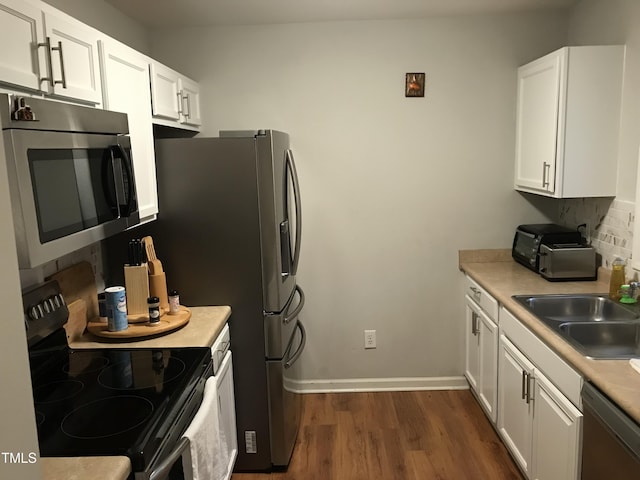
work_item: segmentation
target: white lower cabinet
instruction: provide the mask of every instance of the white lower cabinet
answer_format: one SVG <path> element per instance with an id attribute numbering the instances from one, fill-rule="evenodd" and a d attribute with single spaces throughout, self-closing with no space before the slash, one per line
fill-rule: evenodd
<path id="1" fill-rule="evenodd" d="M 219 440 L 220 448 L 224 449 L 224 454 L 219 457 L 227 459 L 225 480 L 230 480 L 238 451 L 235 405 L 232 353 L 229 349 L 230 339 L 229 327 L 227 323 L 223 328 L 211 348 L 216 382 L 219 422 Z"/>
<path id="2" fill-rule="evenodd" d="M 498 326 L 470 297 L 466 295 L 466 332 L 465 336 L 466 342 L 466 352 L 465 375 L 471 387 L 475 392 L 479 402 L 489 418 L 495 423 L 496 419 L 497 377 L 497 360 Z"/>
<path id="3" fill-rule="evenodd" d="M 500 435 L 516 462 L 529 479 L 544 480 L 578 480 L 580 473 L 580 446 L 582 414 L 564 394 L 504 335 L 500 335 L 499 346 L 498 398 L 499 406 L 497 428 Z"/>
<path id="4" fill-rule="evenodd" d="M 536 371 L 533 396 L 534 406 L 533 438 L 532 451 L 532 478 L 538 480 L 571 479 L 580 478 L 580 441 L 581 435 L 582 413 L 566 399 L 559 390 L 552 385 L 540 372 Z"/>
<path id="5" fill-rule="evenodd" d="M 228 458 L 227 472 L 226 479 L 230 479 L 238 452 L 238 448 L 236 428 L 235 399 L 233 381 L 233 373 L 232 355 L 230 350 L 226 356 L 217 375 L 217 385 L 218 405 L 220 416 L 221 438 L 221 444 L 226 450 L 226 458 Z"/>
<path id="6" fill-rule="evenodd" d="M 497 429 L 509 451 L 523 472 L 530 476 L 531 468 L 531 457 L 533 405 L 527 395 L 527 390 L 531 384 L 530 380 L 533 373 L 533 366 L 522 353 L 517 350 L 505 336 L 501 334 L 499 345 L 499 379 L 498 386 L 500 407 L 497 422 Z"/>

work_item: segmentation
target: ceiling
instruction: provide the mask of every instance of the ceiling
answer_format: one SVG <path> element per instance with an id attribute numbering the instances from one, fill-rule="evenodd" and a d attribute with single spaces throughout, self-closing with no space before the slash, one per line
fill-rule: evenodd
<path id="1" fill-rule="evenodd" d="M 575 4 L 580 0 L 104 0 L 148 28 L 155 28 L 222 25 L 260 24 L 349 20 L 402 19 L 441 15 L 496 13 L 557 8 L 566 8 Z"/>

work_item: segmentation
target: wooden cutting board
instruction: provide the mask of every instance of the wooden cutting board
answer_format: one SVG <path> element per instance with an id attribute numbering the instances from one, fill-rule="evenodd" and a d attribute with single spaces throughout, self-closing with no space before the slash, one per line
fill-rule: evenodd
<path id="1" fill-rule="evenodd" d="M 53 274 L 48 280 L 57 280 L 65 300 L 68 306 L 73 302 L 80 299 L 84 300 L 86 308 L 86 319 L 91 320 L 99 317 L 97 291 L 94 273 L 91 265 L 87 262 L 81 262 L 77 264 Z"/>
<path id="2" fill-rule="evenodd" d="M 85 299 L 78 299 L 67 304 L 69 315 L 67 323 L 64 326 L 67 336 L 68 342 L 72 342 L 81 337 L 85 330 L 87 325 L 87 309 Z"/>

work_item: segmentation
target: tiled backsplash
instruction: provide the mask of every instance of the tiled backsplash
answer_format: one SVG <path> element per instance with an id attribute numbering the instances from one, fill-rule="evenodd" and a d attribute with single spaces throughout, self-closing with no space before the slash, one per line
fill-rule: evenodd
<path id="1" fill-rule="evenodd" d="M 565 199 L 560 201 L 559 212 L 559 223 L 571 227 L 576 227 L 581 224 L 587 224 L 586 234 L 591 244 L 602 257 L 602 266 L 609 268 L 612 262 L 617 256 L 629 260 L 632 254 L 633 233 L 635 216 L 635 203 L 611 198 L 581 198 L 579 199 Z"/>

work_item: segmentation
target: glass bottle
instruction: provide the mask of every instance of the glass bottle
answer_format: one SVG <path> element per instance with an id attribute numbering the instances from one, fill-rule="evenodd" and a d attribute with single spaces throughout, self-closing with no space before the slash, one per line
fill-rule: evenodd
<path id="1" fill-rule="evenodd" d="M 620 289 L 623 284 L 626 284 L 625 273 L 625 261 L 619 257 L 614 260 L 612 264 L 612 268 L 610 280 L 609 293 L 609 297 L 613 300 L 617 301 L 620 300 Z"/>

